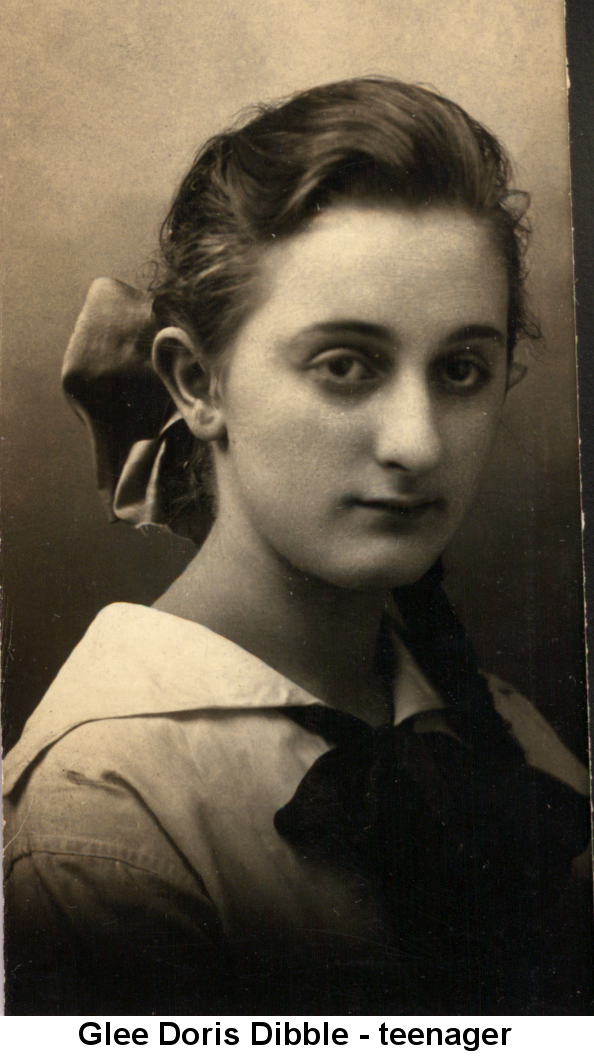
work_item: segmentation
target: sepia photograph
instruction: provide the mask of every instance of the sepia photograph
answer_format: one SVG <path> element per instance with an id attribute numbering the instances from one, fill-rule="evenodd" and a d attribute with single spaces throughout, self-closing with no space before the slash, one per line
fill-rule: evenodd
<path id="1" fill-rule="evenodd" d="M 514 0 L 301 0 L 133 1 L 8 0 L 6 25 L 2 413 L 4 929 L 4 1006 L 8 1015 L 417 1016 L 591 1015 L 594 996 L 587 693 L 565 8 L 563 0 L 519 4 Z"/>

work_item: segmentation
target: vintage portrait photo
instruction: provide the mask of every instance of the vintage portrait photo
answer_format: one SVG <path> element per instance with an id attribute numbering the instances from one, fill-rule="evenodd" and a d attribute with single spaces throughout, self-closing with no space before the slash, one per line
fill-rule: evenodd
<path id="1" fill-rule="evenodd" d="M 585 1015 L 594 1004 L 588 744 L 565 21 L 563 1 L 449 0 L 142 1 L 9 0 L 2 395 L 4 934 L 5 1011 L 10 1015 Z"/>

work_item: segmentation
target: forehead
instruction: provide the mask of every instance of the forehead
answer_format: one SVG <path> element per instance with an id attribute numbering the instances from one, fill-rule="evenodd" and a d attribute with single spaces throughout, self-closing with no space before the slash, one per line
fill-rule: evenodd
<path id="1" fill-rule="evenodd" d="M 309 325 L 313 318 L 328 319 L 346 314 L 406 330 L 422 317 L 426 326 L 433 322 L 436 328 L 487 319 L 501 323 L 507 312 L 508 287 L 504 261 L 488 222 L 463 210 L 447 207 L 419 209 L 339 205 L 316 216 L 306 230 L 280 240 L 262 254 L 258 303 L 250 320 L 283 331 Z"/>

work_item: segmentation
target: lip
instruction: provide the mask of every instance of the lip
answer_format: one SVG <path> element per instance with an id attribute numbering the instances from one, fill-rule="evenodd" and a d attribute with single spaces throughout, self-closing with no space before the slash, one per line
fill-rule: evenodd
<path id="1" fill-rule="evenodd" d="M 420 518 L 429 513 L 436 513 L 445 507 L 445 503 L 441 497 L 403 497 L 386 497 L 354 498 L 354 506 L 386 513 L 408 519 Z"/>

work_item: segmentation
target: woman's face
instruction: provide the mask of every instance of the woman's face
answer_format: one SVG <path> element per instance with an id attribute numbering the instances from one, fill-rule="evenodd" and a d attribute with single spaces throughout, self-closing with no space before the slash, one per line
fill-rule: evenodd
<path id="1" fill-rule="evenodd" d="M 226 431 L 225 443 L 215 451 L 220 515 L 237 541 L 335 585 L 357 589 L 392 587 L 414 582 L 434 563 L 458 526 L 471 501 L 500 418 L 506 390 L 507 368 L 506 334 L 508 287 L 503 259 L 487 224 L 462 210 L 444 207 L 419 210 L 341 205 L 319 214 L 305 231 L 282 240 L 264 252 L 259 303 L 232 344 L 221 381 L 220 408 Z"/>

